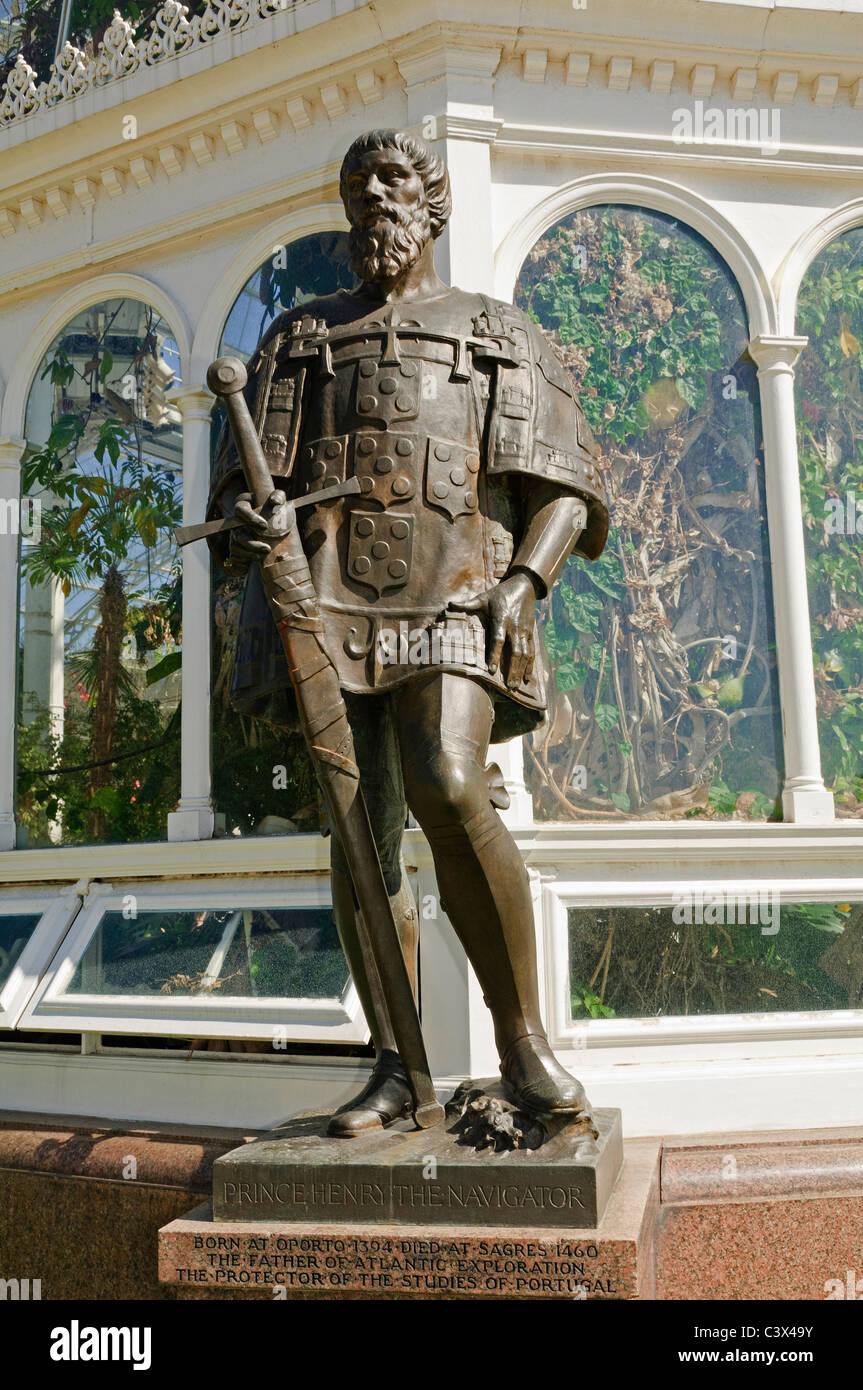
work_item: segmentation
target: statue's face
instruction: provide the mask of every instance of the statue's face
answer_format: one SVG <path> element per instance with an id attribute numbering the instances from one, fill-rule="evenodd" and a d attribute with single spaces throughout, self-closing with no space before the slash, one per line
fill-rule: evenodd
<path id="1" fill-rule="evenodd" d="M 356 160 L 347 176 L 345 188 L 345 207 L 351 225 L 350 240 L 351 263 L 354 270 L 364 281 L 373 283 L 392 279 L 418 260 L 430 238 L 430 217 L 424 184 L 408 156 L 395 149 L 368 151 Z"/>

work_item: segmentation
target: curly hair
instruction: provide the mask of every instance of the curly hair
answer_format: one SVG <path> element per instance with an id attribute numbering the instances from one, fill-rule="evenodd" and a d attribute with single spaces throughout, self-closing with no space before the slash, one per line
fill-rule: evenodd
<path id="1" fill-rule="evenodd" d="M 381 129 L 367 132 L 360 136 L 351 144 L 343 160 L 340 173 L 340 196 L 345 203 L 347 176 L 358 158 L 372 150 L 396 149 L 409 159 L 423 183 L 429 211 L 432 237 L 437 239 L 442 233 L 450 216 L 452 204 L 449 175 L 446 166 L 440 157 L 425 140 L 408 132 Z"/>

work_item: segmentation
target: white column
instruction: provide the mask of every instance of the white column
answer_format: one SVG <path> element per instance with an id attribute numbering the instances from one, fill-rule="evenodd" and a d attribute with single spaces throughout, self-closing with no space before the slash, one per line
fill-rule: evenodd
<path id="1" fill-rule="evenodd" d="M 450 47 L 445 43 L 433 54 L 399 58 L 399 65 L 406 82 L 409 119 L 413 127 L 422 129 L 446 160 L 452 191 L 452 216 L 436 248 L 436 268 L 444 280 L 465 290 L 495 296 L 495 252 L 492 219 L 492 181 L 491 146 L 502 124 L 494 115 L 494 74 L 502 56 L 497 48 Z M 494 747 L 491 756 L 500 765 L 511 802 L 510 808 L 501 815 L 510 826 L 533 824 L 533 804 L 524 779 L 524 751 L 521 739 Z"/>
<path id="2" fill-rule="evenodd" d="M 210 701 L 211 667 L 210 558 L 205 539 L 184 547 L 183 558 L 181 766 L 181 794 L 177 809 L 168 815 L 168 841 L 188 841 L 212 838 L 214 826 L 214 811 L 211 796 Z M 187 526 L 204 520 L 210 482 L 210 415 L 214 397 L 205 387 L 180 387 L 168 393 L 168 399 L 180 410 L 183 420 L 183 521 Z"/>
<path id="3" fill-rule="evenodd" d="M 493 234 L 491 219 L 491 142 L 500 124 L 484 114 L 468 120 L 465 116 L 446 116 L 441 123 L 447 132 L 443 143 L 452 187 L 453 211 L 447 230 L 441 239 L 437 255 L 439 273 L 451 283 L 467 290 L 478 291 L 494 296 L 495 278 Z M 494 746 L 489 756 L 500 765 L 510 800 L 510 808 L 502 813 L 502 819 L 510 826 L 533 825 L 533 800 L 525 784 L 523 743 L 521 739 L 513 739 L 504 744 Z"/>
<path id="4" fill-rule="evenodd" d="M 50 714 L 51 732 L 54 737 L 62 738 L 64 726 L 64 667 L 65 653 L 64 630 L 65 600 L 60 582 L 54 578 L 43 584 L 26 583 L 24 601 L 24 624 L 25 638 L 23 654 L 19 717 L 23 723 L 31 723 L 40 710 L 47 708 Z M 43 509 L 51 504 L 52 498 L 49 493 L 41 498 Z"/>
<path id="5" fill-rule="evenodd" d="M 438 244 L 436 262 L 442 278 L 467 291 L 494 295 L 495 277 L 491 187 L 491 142 L 501 123 L 482 117 L 470 121 L 446 115 L 440 122 L 445 136 L 437 145 L 446 159 L 452 189 L 453 209 L 447 228 Z"/>
<path id="6" fill-rule="evenodd" d="M 824 786 L 821 769 L 806 571 L 806 561 L 799 476 L 794 391 L 794 364 L 808 340 L 804 337 L 755 336 L 750 342 L 749 351 L 757 365 L 764 436 L 766 486 L 780 695 L 784 741 L 785 775 L 783 806 L 785 820 L 797 822 L 828 823 L 835 819 L 833 797 Z"/>
<path id="7" fill-rule="evenodd" d="M 23 438 L 8 437 L 0 439 L 0 713 L 0 850 L 15 849 L 15 751 L 18 620 L 18 555 L 19 539 L 17 523 L 20 499 L 20 462 L 25 446 Z"/>

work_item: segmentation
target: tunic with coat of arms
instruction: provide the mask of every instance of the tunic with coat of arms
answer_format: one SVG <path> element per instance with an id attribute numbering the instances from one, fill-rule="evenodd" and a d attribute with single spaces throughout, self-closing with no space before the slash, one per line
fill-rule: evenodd
<path id="1" fill-rule="evenodd" d="M 518 308 L 454 288 L 432 298 L 369 307 L 362 291 L 322 297 L 284 315 L 274 323 L 249 363 L 248 401 L 274 481 L 295 501 L 356 476 L 361 492 L 301 508 L 296 515 L 326 629 L 326 643 L 344 690 L 360 694 L 391 690 L 432 668 L 471 676 L 487 686 L 495 701 L 494 741 L 526 732 L 542 721 L 546 702 L 539 665 L 517 690 L 507 688 L 502 671 L 488 672 L 483 618 L 454 611 L 449 606 L 472 598 L 505 578 L 521 537 L 530 485 L 547 480 L 585 500 L 589 520 L 574 549 L 592 559 L 604 548 L 608 517 L 595 445 L 562 366 L 535 325 Z M 256 565 L 247 578 L 237 641 L 231 696 L 235 708 L 287 723 L 291 682 Z M 218 448 L 208 516 L 226 514 L 245 485 L 233 445 L 225 432 Z M 223 532 L 210 540 L 217 557 L 224 558 L 229 539 Z"/>

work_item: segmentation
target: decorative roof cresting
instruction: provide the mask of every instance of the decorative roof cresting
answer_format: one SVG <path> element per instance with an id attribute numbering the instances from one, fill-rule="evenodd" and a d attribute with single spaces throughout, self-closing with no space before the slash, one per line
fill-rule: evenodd
<path id="1" fill-rule="evenodd" d="M 178 0 L 165 0 L 149 27 L 149 33 L 136 37 L 134 26 L 115 9 L 111 23 L 92 58 L 67 42 L 52 66 L 49 81 L 37 83 L 35 70 L 19 55 L 0 92 L 0 126 L 7 126 L 65 101 L 72 100 L 86 91 L 124 77 L 144 66 L 150 66 L 210 43 L 224 35 L 238 32 L 258 20 L 272 17 L 278 13 L 299 8 L 307 0 L 209 0 L 203 13 L 190 18 L 188 8 Z"/>

